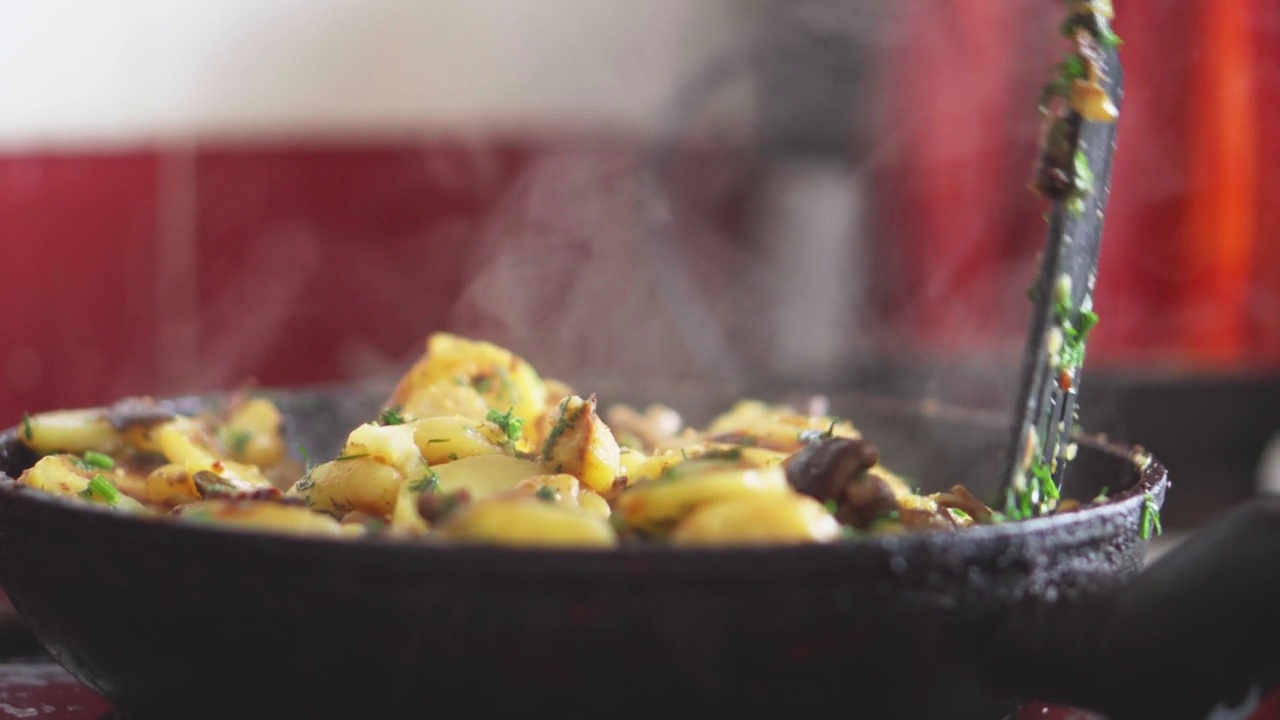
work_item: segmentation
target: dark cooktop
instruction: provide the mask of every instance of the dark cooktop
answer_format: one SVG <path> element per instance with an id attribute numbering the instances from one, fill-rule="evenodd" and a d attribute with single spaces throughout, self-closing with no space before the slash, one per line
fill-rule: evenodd
<path id="1" fill-rule="evenodd" d="M 72 677 L 43 653 L 0 660 L 0 718 L 40 718 L 44 720 L 128 720 L 128 715 L 115 709 L 110 702 Z M 1033 703 L 1022 707 L 1006 720 L 1107 720 L 1103 715 L 1075 709 Z M 1207 720 L 1270 720 L 1280 717 L 1280 693 L 1274 693 L 1250 712 L 1230 712 L 1218 714 Z M 173 720 L 181 720 L 181 715 L 175 715 Z"/>

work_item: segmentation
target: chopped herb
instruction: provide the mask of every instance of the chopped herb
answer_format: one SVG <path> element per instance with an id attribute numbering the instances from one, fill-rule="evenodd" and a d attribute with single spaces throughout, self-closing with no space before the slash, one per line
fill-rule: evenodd
<path id="1" fill-rule="evenodd" d="M 961 520 L 972 520 L 972 518 L 969 514 L 962 510 L 958 508 L 948 508 L 952 515 Z"/>
<path id="2" fill-rule="evenodd" d="M 1108 488 L 1104 486 L 1099 492 L 1093 499 L 1092 502 L 1098 503 L 1105 502 L 1108 498 Z"/>
<path id="3" fill-rule="evenodd" d="M 490 422 L 498 426 L 507 436 L 510 441 L 515 442 L 521 439 L 523 435 L 523 420 L 513 415 L 514 409 L 510 407 L 506 413 L 499 413 L 495 410 L 489 410 L 486 419 Z"/>
<path id="4" fill-rule="evenodd" d="M 1149 493 L 1144 495 L 1144 501 L 1140 523 L 1141 523 L 1140 536 L 1143 539 L 1149 539 L 1154 536 L 1158 536 L 1162 534 L 1162 530 L 1159 509 L 1153 496 Z"/>
<path id="5" fill-rule="evenodd" d="M 836 501 L 832 500 L 828 500 L 824 502 L 824 507 L 829 513 L 834 515 L 837 511 L 838 507 Z"/>
<path id="6" fill-rule="evenodd" d="M 84 452 L 84 461 L 87 465 L 101 469 L 114 469 L 115 463 L 111 457 L 103 453 L 91 450 Z"/>
<path id="7" fill-rule="evenodd" d="M 449 459 L 454 461 L 458 460 L 459 456 L 456 452 L 452 452 L 447 455 Z"/>
<path id="8" fill-rule="evenodd" d="M 401 413 L 400 408 L 398 406 L 387 408 L 383 410 L 378 419 L 376 424 L 384 426 L 392 426 L 404 424 L 405 420 Z"/>
<path id="9" fill-rule="evenodd" d="M 335 462 L 340 461 L 344 461 L 367 457 L 371 454 L 367 452 L 363 452 L 361 453 L 355 453 L 339 455 L 335 458 Z"/>
<path id="10" fill-rule="evenodd" d="M 22 425 L 24 438 L 29 441 L 33 440 L 33 431 L 30 414 L 24 412 Z"/>
<path id="11" fill-rule="evenodd" d="M 487 394 L 492 386 L 493 378 L 490 376 L 482 376 L 473 381 L 473 386 L 480 394 Z"/>
<path id="12" fill-rule="evenodd" d="M 558 493 L 552 488 L 546 485 L 539 487 L 535 494 L 538 499 L 549 502 L 554 502 L 558 500 Z"/>
<path id="13" fill-rule="evenodd" d="M 227 434 L 227 444 L 232 453 L 237 456 L 243 456 L 246 449 L 253 436 L 253 432 L 243 429 L 230 430 Z"/>
<path id="14" fill-rule="evenodd" d="M 428 468 L 425 474 L 420 478 L 414 481 L 408 486 L 411 491 L 420 493 L 423 492 L 439 492 L 440 488 L 438 476 L 433 469 Z"/>
<path id="15" fill-rule="evenodd" d="M 858 537 L 858 533 L 851 525 L 841 525 L 840 528 L 841 539 L 854 539 Z"/>
<path id="16" fill-rule="evenodd" d="M 89 483 L 85 490 L 80 493 L 80 497 L 91 500 L 98 498 L 110 505 L 115 505 L 119 500 L 120 494 L 117 488 L 104 476 L 99 474 L 89 481 Z"/>
<path id="17" fill-rule="evenodd" d="M 314 469 L 308 452 L 302 445 L 298 445 L 298 449 L 304 460 L 304 474 L 297 484 L 296 489 L 300 491 L 310 490 L 314 484 L 312 473 Z"/>
<path id="18" fill-rule="evenodd" d="M 571 396 L 567 396 L 560 403 L 558 408 L 560 417 L 545 440 L 541 453 L 543 461 L 550 461 L 554 452 L 554 448 L 560 437 L 577 422 L 588 408 L 588 404 L 584 402 L 572 411 L 567 410 Z"/>
<path id="19" fill-rule="evenodd" d="M 433 438 L 427 440 L 426 443 L 428 445 L 438 443 L 450 442 L 448 438 Z"/>

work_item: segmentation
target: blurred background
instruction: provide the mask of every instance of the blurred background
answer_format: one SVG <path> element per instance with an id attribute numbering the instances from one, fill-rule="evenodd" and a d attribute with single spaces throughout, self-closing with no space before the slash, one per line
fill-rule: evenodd
<path id="1" fill-rule="evenodd" d="M 1062 50 L 1055 31 L 1064 9 L 1052 0 L 538 0 L 206 0 L 0 0 L 0 338 L 0 413 L 10 425 L 24 412 L 96 404 L 127 396 L 391 378 L 422 351 L 426 334 L 445 329 L 504 343 L 554 377 L 615 379 L 678 394 L 710 382 L 741 389 L 884 390 L 1010 410 L 1029 306 L 1025 295 L 1043 238 L 1043 206 L 1026 188 L 1038 137 L 1037 95 Z M 1258 0 L 1114 0 L 1128 84 L 1095 306 L 1100 316 L 1083 379 L 1083 426 L 1150 447 L 1174 473 L 1165 527 L 1192 526 L 1255 491 L 1266 474 L 1268 443 L 1280 424 L 1280 139 L 1270 126 L 1280 111 L 1280 4 Z"/>

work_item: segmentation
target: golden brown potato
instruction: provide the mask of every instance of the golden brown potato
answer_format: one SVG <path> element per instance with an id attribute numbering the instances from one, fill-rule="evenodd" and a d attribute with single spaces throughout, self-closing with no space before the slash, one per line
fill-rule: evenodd
<path id="1" fill-rule="evenodd" d="M 269 467 L 281 461 L 287 455 L 283 436 L 284 418 L 274 403 L 264 398 L 250 398 L 237 406 L 228 419 L 219 429 L 219 435 L 230 459 L 262 467 Z"/>
<path id="2" fill-rule="evenodd" d="M 771 406 L 758 401 L 741 401 L 726 413 L 718 417 L 708 426 L 706 433 L 711 439 L 741 445 L 761 447 L 789 453 L 800 449 L 804 445 L 806 436 L 826 434 L 835 437 L 859 438 L 860 434 L 851 423 L 828 416 L 811 416 L 798 413 L 791 408 L 783 406 Z"/>
<path id="3" fill-rule="evenodd" d="M 460 416 L 443 416 L 412 421 L 406 424 L 413 428 L 415 443 L 428 464 L 437 465 L 480 455 L 514 455 L 514 449 L 505 432 L 493 423 L 484 421 L 476 422 Z"/>
<path id="4" fill-rule="evenodd" d="M 594 491 L 603 492 L 610 489 L 620 470 L 620 450 L 609 428 L 596 414 L 596 401 L 594 395 L 586 399 L 576 396 L 565 397 L 552 418 L 552 427 L 543 445 L 540 457 L 545 467 L 553 473 L 567 473 L 575 476 Z"/>
<path id="5" fill-rule="evenodd" d="M 444 538 L 460 541 L 520 546 L 560 546 L 609 548 L 617 545 L 616 533 L 605 518 L 579 510 L 571 509 L 532 496 L 494 498 L 470 503 L 450 516 L 437 527 L 437 533 Z"/>
<path id="6" fill-rule="evenodd" d="M 294 485 L 287 494 L 302 498 L 312 510 L 341 516 L 352 510 L 383 518 L 389 518 L 393 513 L 404 476 L 394 467 L 369 457 L 355 457 L 323 463 L 312 468 L 309 474 Z"/>
<path id="7" fill-rule="evenodd" d="M 736 496 L 702 505 L 681 520 L 672 533 L 672 541 L 678 545 L 749 544 L 830 542 L 840 538 L 840 525 L 829 511 L 814 499 L 798 493 L 756 493 Z"/>
<path id="8" fill-rule="evenodd" d="M 671 468 L 661 478 L 646 481 L 626 489 L 617 500 L 616 510 L 628 525 L 650 531 L 661 531 L 669 527 L 695 508 L 707 503 L 746 495 L 767 494 L 774 495 L 791 492 L 781 466 L 758 468 L 737 459 L 710 459 L 704 458 L 685 462 Z"/>
<path id="9" fill-rule="evenodd" d="M 545 468 L 537 462 L 504 455 L 481 455 L 450 462 L 433 468 L 442 492 L 451 494 L 465 489 L 474 499 L 482 499 L 513 490 L 522 480 L 547 474 Z"/>
<path id="10" fill-rule="evenodd" d="M 611 514 L 611 510 L 604 498 L 582 485 L 577 478 L 567 474 L 533 476 L 520 481 L 515 488 L 516 493 L 538 496 L 551 501 L 565 508 L 581 510 L 607 518 Z"/>
<path id="11" fill-rule="evenodd" d="M 404 405 L 419 389 L 438 384 L 458 384 L 471 386 L 483 397 L 489 409 L 505 412 L 510 409 L 527 425 L 533 425 L 544 409 L 547 391 L 541 377 L 524 359 L 503 348 L 487 342 L 470 340 L 447 333 L 435 333 L 428 338 L 426 352 L 402 378 L 391 398 L 391 405 Z"/>
<path id="12" fill-rule="evenodd" d="M 71 454 L 57 454 L 43 457 L 21 474 L 17 480 L 18 484 L 48 493 L 112 506 L 122 510 L 143 514 L 151 514 L 150 510 L 133 498 L 119 492 L 113 479 L 120 474 L 120 469 L 108 469 L 89 466 Z M 103 488 L 106 492 L 96 492 L 96 488 Z"/>
<path id="13" fill-rule="evenodd" d="M 89 450 L 110 454 L 115 452 L 123 445 L 119 435 L 102 410 L 62 410 L 42 413 L 25 417 L 19 428 L 19 439 L 30 448 L 41 454 L 62 452 L 79 454 Z"/>
<path id="14" fill-rule="evenodd" d="M 412 424 L 382 425 L 366 423 L 359 426 L 350 433 L 340 457 L 351 458 L 367 457 L 394 468 L 405 478 L 418 478 L 427 471 L 427 464 L 416 442 L 415 428 Z"/>
<path id="15" fill-rule="evenodd" d="M 199 502 L 186 504 L 174 510 L 172 516 L 183 521 L 215 523 L 219 526 L 249 530 L 262 530 L 297 535 L 329 537 L 359 537 L 367 532 L 362 525 L 341 523 L 326 515 L 309 510 L 305 507 L 274 502 L 241 500 L 205 500 Z"/>
<path id="16" fill-rule="evenodd" d="M 406 398 L 401 406 L 401 412 L 406 418 L 419 419 L 459 416 L 474 422 L 484 421 L 490 408 L 482 395 L 472 386 L 449 382 L 433 384 L 415 388 Z"/>

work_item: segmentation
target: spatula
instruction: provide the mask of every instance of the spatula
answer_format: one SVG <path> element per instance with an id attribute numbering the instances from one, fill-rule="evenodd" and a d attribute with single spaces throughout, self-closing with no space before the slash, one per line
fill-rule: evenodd
<path id="1" fill-rule="evenodd" d="M 1037 275 L 1029 293 L 1034 304 L 1021 369 L 1020 390 L 1014 414 L 1003 497 L 996 502 L 1011 519 L 1048 513 L 1057 505 L 1068 465 L 1073 456 L 1072 431 L 1077 421 L 1077 401 L 1085 342 L 1098 317 L 1091 310 L 1106 205 L 1109 194 L 1116 129 L 1122 91 L 1122 72 L 1116 50 L 1118 40 L 1109 28 L 1110 11 L 1094 3 L 1076 3 L 1087 11 L 1074 10 L 1062 32 L 1072 38 L 1073 51 L 1058 67 L 1058 75 L 1046 86 L 1041 108 L 1045 116 L 1045 129 L 1032 188 L 1052 202 L 1046 240 Z"/>

